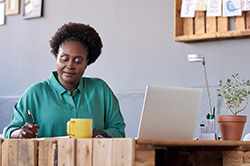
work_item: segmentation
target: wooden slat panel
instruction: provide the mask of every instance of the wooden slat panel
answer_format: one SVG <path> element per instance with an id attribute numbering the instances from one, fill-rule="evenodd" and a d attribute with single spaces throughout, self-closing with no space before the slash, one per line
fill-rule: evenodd
<path id="1" fill-rule="evenodd" d="M 140 145 L 138 143 L 138 139 L 136 145 L 135 150 L 136 148 L 135 157 L 135 165 L 138 166 L 155 166 L 155 151 L 154 146 L 151 146 L 154 144 L 150 144 Z"/>
<path id="2" fill-rule="evenodd" d="M 175 31 L 175 37 L 178 36 L 184 35 L 183 34 L 183 30 L 182 26 L 183 28 L 182 23 L 182 18 L 180 17 L 181 9 L 181 0 L 176 0 L 175 3 L 175 13 L 174 18 L 175 16 L 174 20 L 175 18 L 175 29 L 174 27 Z"/>
<path id="3" fill-rule="evenodd" d="M 93 147 L 93 143 L 92 139 L 77 139 L 77 166 L 92 166 L 93 161 L 92 163 Z"/>
<path id="4" fill-rule="evenodd" d="M 217 22 L 216 19 L 217 21 L 216 17 L 207 17 L 206 20 L 206 33 L 216 33 L 217 29 L 216 31 L 216 26 Z"/>
<path id="5" fill-rule="evenodd" d="M 250 35 L 250 28 L 249 30 L 233 31 L 220 32 L 207 34 L 199 35 L 186 36 L 182 36 L 176 37 L 176 41 L 189 42 L 197 41 L 208 40 L 221 39 L 230 38 L 249 37 Z"/>
<path id="6" fill-rule="evenodd" d="M 13 166 L 17 164 L 18 164 L 17 153 L 17 140 L 8 140 L 6 138 L 2 144 L 2 165 L 9 166 Z"/>
<path id="7" fill-rule="evenodd" d="M 212 40 L 232 38 L 237 38 L 250 37 L 249 32 L 245 30 L 250 29 L 250 11 L 244 11 L 242 12 L 242 16 L 236 17 L 235 18 L 235 27 L 232 27 L 230 31 L 229 30 L 229 17 L 207 17 L 206 19 L 204 15 L 204 22 L 203 19 L 203 14 L 204 12 L 206 16 L 206 12 L 198 11 L 196 11 L 195 18 L 182 18 L 180 17 L 181 7 L 182 0 L 175 0 L 175 15 L 174 13 L 175 20 L 175 24 L 174 22 L 175 28 L 175 36 L 174 40 L 176 41 L 183 42 L 190 42 L 206 40 Z M 205 29 L 203 29 L 203 25 L 205 22 Z"/>
<path id="8" fill-rule="evenodd" d="M 246 21 L 246 29 L 250 29 L 250 11 L 246 11 L 245 13 Z"/>
<path id="9" fill-rule="evenodd" d="M 47 139 L 39 141 L 39 151 L 38 162 L 39 166 L 55 166 L 53 165 L 57 164 L 57 141 L 53 140 L 48 140 Z"/>
<path id="10" fill-rule="evenodd" d="M 250 165 L 250 152 L 248 150 L 246 153 L 245 151 L 244 157 L 244 161 L 245 163 L 249 163 Z"/>
<path id="11" fill-rule="evenodd" d="M 112 166 L 134 166 L 135 160 L 135 140 L 133 139 L 113 139 L 112 148 L 113 148 L 112 153 Z"/>
<path id="12" fill-rule="evenodd" d="M 241 16 L 236 16 L 235 19 L 235 30 L 245 30 L 245 11 L 244 13 L 243 11 Z"/>
<path id="13" fill-rule="evenodd" d="M 76 164 L 76 158 L 75 149 L 76 151 L 75 145 L 76 147 L 75 139 L 58 139 L 58 166 L 75 166 Z"/>
<path id="14" fill-rule="evenodd" d="M 228 166 L 237 166 L 243 164 L 243 160 L 244 152 L 238 151 L 224 151 L 223 154 L 223 165 Z"/>
<path id="15" fill-rule="evenodd" d="M 195 24 L 194 22 L 195 28 L 195 34 L 204 34 L 205 32 L 205 21 L 206 17 L 205 16 L 205 12 L 203 11 L 196 11 L 195 14 Z"/>
<path id="16" fill-rule="evenodd" d="M 155 166 L 155 151 L 153 150 L 137 150 L 135 154 L 135 165 L 138 166 Z"/>
<path id="17" fill-rule="evenodd" d="M 3 151 L 2 157 L 3 155 L 2 161 L 2 165 L 7 166 L 37 166 L 37 142 L 36 140 L 32 140 L 26 139 L 28 140 L 5 139 L 2 145 Z"/>
<path id="18" fill-rule="evenodd" d="M 193 35 L 193 18 L 183 18 L 183 35 Z"/>
<path id="19" fill-rule="evenodd" d="M 112 139 L 94 139 L 93 148 L 93 166 L 112 166 Z"/>
<path id="20" fill-rule="evenodd" d="M 229 25 L 228 21 L 228 17 L 217 17 L 218 31 L 219 32 L 224 32 L 228 31 L 228 27 Z"/>
<path id="21" fill-rule="evenodd" d="M 198 154 L 197 155 L 196 157 L 197 163 L 200 163 L 200 165 L 208 165 L 215 166 L 222 165 L 222 152 L 220 151 L 200 151 L 196 153 Z M 192 151 L 191 154 L 193 154 Z"/>

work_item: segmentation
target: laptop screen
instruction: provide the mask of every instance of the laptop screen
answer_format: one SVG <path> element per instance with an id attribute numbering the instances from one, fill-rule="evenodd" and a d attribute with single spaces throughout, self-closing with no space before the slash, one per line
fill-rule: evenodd
<path id="1" fill-rule="evenodd" d="M 200 102 L 202 91 L 202 89 L 194 88 L 175 87 L 165 86 L 154 86 L 150 85 L 152 86 L 147 86 L 145 95 L 144 100 L 143 109 L 141 115 L 140 124 L 137 137 L 138 139 L 153 138 L 176 139 L 193 139 L 196 123 Z"/>

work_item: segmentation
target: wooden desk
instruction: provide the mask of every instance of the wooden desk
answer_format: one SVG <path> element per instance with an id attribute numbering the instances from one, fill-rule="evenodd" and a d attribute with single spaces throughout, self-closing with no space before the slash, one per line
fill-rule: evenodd
<path id="1" fill-rule="evenodd" d="M 142 139 L 140 140 L 130 139 L 67 139 L 63 138 L 57 139 L 50 138 L 48 139 L 39 140 L 33 139 L 26 140 L 4 139 L 0 139 L 0 162 L 0 166 L 83 166 L 135 166 L 176 165 L 197 165 L 214 166 L 218 165 L 233 166 L 245 166 L 250 165 L 250 142 L 232 141 L 218 141 L 184 140 L 162 139 Z"/>
<path id="2" fill-rule="evenodd" d="M 250 166 L 250 141 L 217 141 L 195 140 L 186 140 L 164 139 L 145 139 L 143 140 L 137 140 L 135 144 L 140 146 L 145 145 L 153 145 L 156 153 L 156 165 L 177 165 L 181 166 L 186 165 L 190 165 L 197 166 L 195 165 L 214 166 Z"/>

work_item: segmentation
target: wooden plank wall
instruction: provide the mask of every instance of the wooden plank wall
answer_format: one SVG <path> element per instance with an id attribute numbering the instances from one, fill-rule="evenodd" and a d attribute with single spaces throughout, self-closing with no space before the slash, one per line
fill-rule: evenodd
<path id="1" fill-rule="evenodd" d="M 6 166 L 69 166 L 131 166 L 135 166 L 135 139 L 116 139 L 54 139 L 34 140 L 30 139 L 28 140 L 6 139 L 0 144 L 2 156 L 1 159 L 1 165 Z"/>
<path id="2" fill-rule="evenodd" d="M 229 17 L 207 17 L 205 11 L 195 11 L 195 18 L 182 18 L 180 17 L 182 0 L 175 0 L 175 36 L 175 41 L 188 42 L 207 40 L 215 40 L 220 39 L 233 38 L 250 37 L 250 11 L 243 11 L 241 16 L 238 16 L 234 17 L 235 24 L 235 27 L 229 27 Z"/>
<path id="3" fill-rule="evenodd" d="M 38 153 L 37 146 L 37 142 L 36 140 L 30 141 L 32 140 L 20 140 L 11 139 L 7 140 L 4 140 L 2 143 L 2 165 L 5 166 L 37 166 L 37 151 Z"/>
<path id="4" fill-rule="evenodd" d="M 84 140 L 79 139 L 78 141 L 77 139 L 77 154 L 80 154 L 78 155 L 77 156 L 77 166 L 83 165 L 86 166 L 92 166 L 93 162 L 92 161 L 93 157 L 92 159 L 93 149 L 93 144 L 91 139 L 87 139 L 83 141 Z"/>
<path id="5" fill-rule="evenodd" d="M 155 147 L 152 145 L 138 145 L 134 139 L 51 139 L 37 140 L 29 139 L 25 140 L 17 139 L 0 139 L 0 165 L 3 166 L 75 166 L 155 166 Z M 218 149 L 214 152 L 211 148 L 201 150 L 194 148 L 195 149 L 189 148 L 172 147 L 166 148 L 165 149 L 170 156 L 162 158 L 166 161 L 172 161 L 176 160 L 179 165 L 211 165 L 215 166 L 219 165 L 230 166 L 250 166 L 250 151 L 249 151 L 243 147 L 233 151 L 229 150 L 223 151 Z M 249 148 L 249 145 L 245 146 Z"/>

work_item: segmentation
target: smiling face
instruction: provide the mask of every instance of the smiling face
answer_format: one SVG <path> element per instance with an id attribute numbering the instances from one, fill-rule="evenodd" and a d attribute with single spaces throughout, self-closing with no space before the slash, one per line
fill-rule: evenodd
<path id="1" fill-rule="evenodd" d="M 75 88 L 77 87 L 82 76 L 88 64 L 88 60 L 87 57 L 88 53 L 86 47 L 81 43 L 77 41 L 66 41 L 68 42 L 62 44 L 59 48 L 58 54 L 57 57 L 57 64 L 58 80 L 61 85 L 68 90 L 72 90 L 72 87 Z"/>

